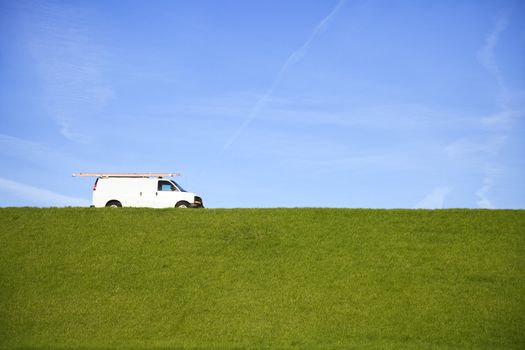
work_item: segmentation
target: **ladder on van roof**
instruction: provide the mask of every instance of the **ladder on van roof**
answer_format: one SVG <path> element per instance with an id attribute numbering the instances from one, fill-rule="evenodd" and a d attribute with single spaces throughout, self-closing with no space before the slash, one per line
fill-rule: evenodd
<path id="1" fill-rule="evenodd" d="M 157 178 L 180 176 L 180 173 L 73 173 L 72 176 L 75 177 L 104 177 L 102 178 L 111 177 L 125 177 L 140 178 L 159 177 Z"/>

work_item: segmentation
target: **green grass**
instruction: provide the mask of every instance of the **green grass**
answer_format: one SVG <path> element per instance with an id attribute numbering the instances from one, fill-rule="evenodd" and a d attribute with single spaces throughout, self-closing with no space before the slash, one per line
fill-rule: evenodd
<path id="1" fill-rule="evenodd" d="M 70 209 L 3 208 L 0 212 L 0 348 L 42 349 L 424 349 L 525 349 L 525 211 L 453 210 L 245 209 L 232 210 Z"/>

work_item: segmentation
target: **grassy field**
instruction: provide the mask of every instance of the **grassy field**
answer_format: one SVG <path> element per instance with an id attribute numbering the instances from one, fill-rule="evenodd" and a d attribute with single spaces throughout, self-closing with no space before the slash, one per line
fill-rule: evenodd
<path id="1" fill-rule="evenodd" d="M 525 349 L 525 211 L 449 210 L 251 209 L 221 210 L 85 209 L 76 208 L 55 209 L 5 208 L 0 210 L 0 348 L 13 349 L 386 349 Z"/>

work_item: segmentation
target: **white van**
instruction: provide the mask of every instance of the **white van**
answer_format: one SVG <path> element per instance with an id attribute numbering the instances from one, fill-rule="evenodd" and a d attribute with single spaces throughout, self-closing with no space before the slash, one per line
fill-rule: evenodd
<path id="1" fill-rule="evenodd" d="M 203 208 L 202 198 L 193 193 L 185 191 L 182 187 L 172 180 L 161 177 L 149 177 L 151 174 L 135 174 L 127 176 L 118 175 L 114 176 L 104 175 L 97 177 L 93 189 L 93 207 L 140 207 L 163 208 Z M 73 174 L 76 176 L 94 176 L 86 174 Z"/>

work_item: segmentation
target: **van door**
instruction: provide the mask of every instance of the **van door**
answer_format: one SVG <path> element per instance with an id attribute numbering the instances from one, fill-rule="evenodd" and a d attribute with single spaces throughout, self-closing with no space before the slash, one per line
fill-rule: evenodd
<path id="1" fill-rule="evenodd" d="M 175 207 L 177 195 L 179 191 L 170 181 L 166 180 L 158 180 L 157 186 L 156 199 L 156 203 L 155 208 L 171 208 Z"/>
<path id="2" fill-rule="evenodd" d="M 153 179 L 144 179 L 140 182 L 140 186 L 138 188 L 139 194 L 138 207 L 147 207 L 152 208 L 156 207 L 157 202 L 156 198 L 157 186 L 157 181 Z"/>

